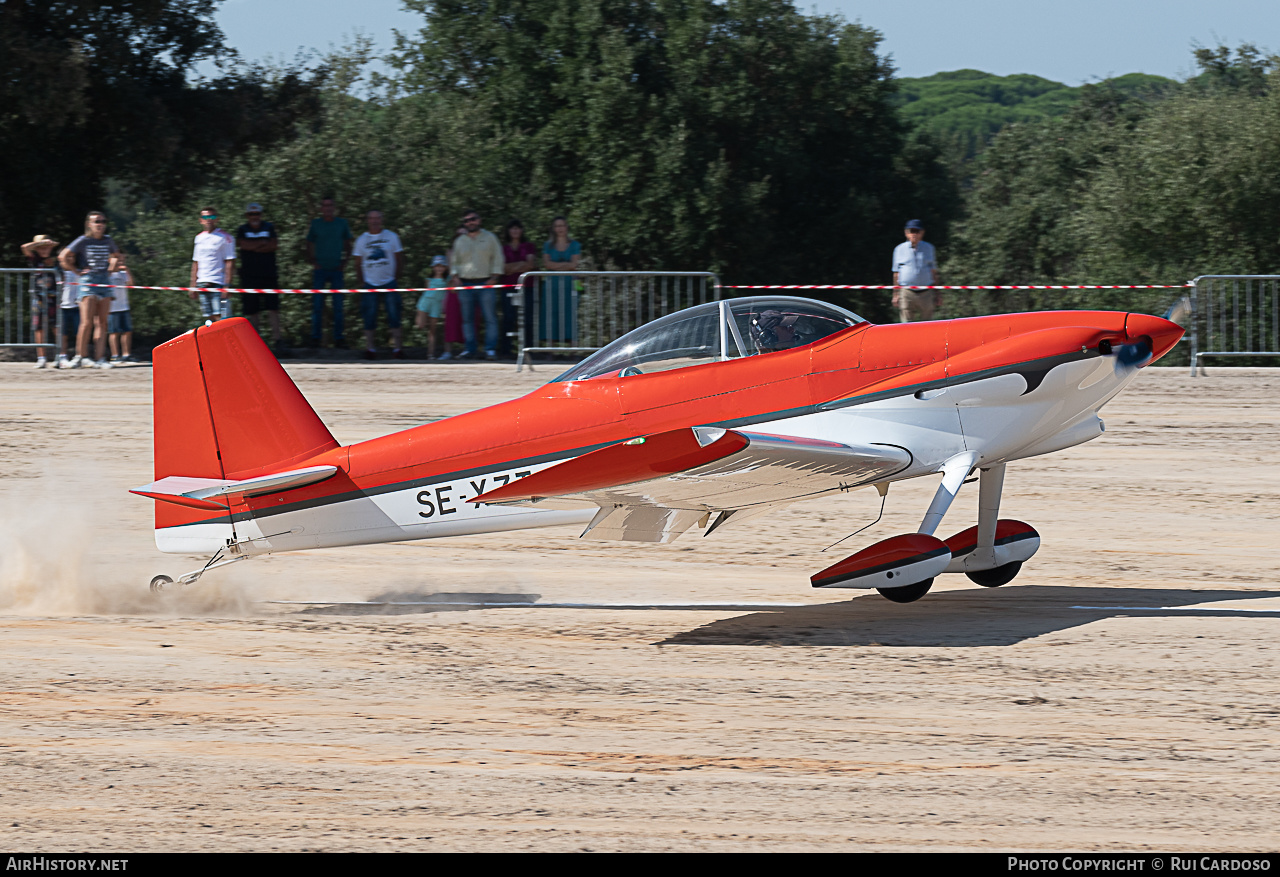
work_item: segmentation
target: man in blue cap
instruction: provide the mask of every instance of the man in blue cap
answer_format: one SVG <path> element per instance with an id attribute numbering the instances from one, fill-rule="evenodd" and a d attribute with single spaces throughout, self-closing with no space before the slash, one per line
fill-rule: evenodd
<path id="1" fill-rule="evenodd" d="M 938 284 L 938 276 L 935 247 L 924 241 L 924 226 L 919 219 L 911 219 L 905 225 L 906 241 L 895 248 L 893 256 L 893 282 L 895 286 L 892 301 L 893 306 L 899 309 L 901 322 L 909 322 L 913 319 L 927 321 L 933 318 L 934 309 L 941 304 L 941 292 L 933 289 L 912 289 L 908 287 L 934 286 Z"/>

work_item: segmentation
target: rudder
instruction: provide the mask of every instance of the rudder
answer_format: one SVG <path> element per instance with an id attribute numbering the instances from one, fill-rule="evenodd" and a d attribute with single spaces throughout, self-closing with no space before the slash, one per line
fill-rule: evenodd
<path id="1" fill-rule="evenodd" d="M 248 321 L 236 317 L 191 331 L 156 348 L 153 353 L 154 476 L 157 481 L 170 475 L 218 479 L 240 479 L 286 469 L 339 445 Z M 156 527 L 172 526 L 205 518 L 206 514 L 158 502 Z"/>

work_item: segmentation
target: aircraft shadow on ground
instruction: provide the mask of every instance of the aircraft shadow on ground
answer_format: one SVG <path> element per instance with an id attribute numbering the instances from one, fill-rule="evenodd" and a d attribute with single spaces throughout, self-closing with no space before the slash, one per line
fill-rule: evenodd
<path id="1" fill-rule="evenodd" d="M 299 614 L 318 615 L 398 615 L 466 611 L 490 608 L 535 605 L 542 595 L 534 593 L 484 592 L 427 592 L 410 590 L 384 592 L 371 596 L 366 602 L 354 603 L 343 602 L 312 606 L 302 610 Z"/>
<path id="2" fill-rule="evenodd" d="M 664 639 L 662 645 L 750 645 L 956 647 L 1001 646 L 1115 617 L 1248 617 L 1280 620 L 1280 605 L 1271 611 L 1194 608 L 1203 604 L 1280 597 L 1280 591 L 1191 590 L 1046 586 L 1027 585 L 988 590 L 952 591 L 932 594 L 913 604 L 895 604 L 874 593 L 842 602 L 759 612 L 718 620 Z"/>
<path id="3" fill-rule="evenodd" d="M 1278 590 L 1156 589 L 1080 586 L 1076 587 L 1024 585 L 934 593 L 913 604 L 895 604 L 873 593 L 838 602 L 793 606 L 756 602 L 567 603 L 541 602 L 540 594 L 503 592 L 430 592 L 407 590 L 382 592 L 364 602 L 314 605 L 299 611 L 310 615 L 400 615 L 497 609 L 501 608 L 742 612 L 749 613 L 711 622 L 660 641 L 665 645 L 744 645 L 962 647 L 1005 645 L 1114 617 L 1242 617 L 1280 619 L 1280 609 L 1213 607 L 1209 604 L 1280 597 Z"/>
<path id="4" fill-rule="evenodd" d="M 279 601 L 283 605 L 304 605 L 309 608 L 299 610 L 300 614 L 339 615 L 396 615 L 520 608 L 547 609 L 584 609 L 614 611 L 703 611 L 723 612 L 765 610 L 802 604 L 788 604 L 766 601 L 662 602 L 561 602 L 541 601 L 540 594 L 517 592 L 457 592 L 389 591 L 371 596 L 368 600 L 356 602 L 298 601 Z"/>

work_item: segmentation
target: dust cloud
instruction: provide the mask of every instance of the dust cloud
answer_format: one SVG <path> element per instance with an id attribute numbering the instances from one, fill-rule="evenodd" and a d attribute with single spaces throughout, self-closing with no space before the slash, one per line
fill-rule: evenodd
<path id="1" fill-rule="evenodd" d="M 103 497 L 101 502 L 68 503 L 63 499 L 55 499 L 68 483 L 93 484 L 91 479 L 46 475 L 24 485 L 21 495 L 0 496 L 0 614 L 54 616 L 81 615 L 250 615 L 253 607 L 246 578 L 215 574 L 188 588 L 174 584 L 156 595 L 147 588 L 148 576 L 140 575 L 135 565 L 113 556 L 111 533 L 117 528 L 105 526 L 89 509 L 110 509 L 121 500 L 118 496 Z M 172 566 L 185 572 L 200 566 L 201 560 L 173 557 Z"/>

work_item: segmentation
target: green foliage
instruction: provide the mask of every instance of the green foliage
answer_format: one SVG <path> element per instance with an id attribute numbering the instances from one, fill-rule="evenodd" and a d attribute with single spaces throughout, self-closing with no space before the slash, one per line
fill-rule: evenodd
<path id="1" fill-rule="evenodd" d="M 619 0 L 442 0 L 409 3 L 426 17 L 421 33 L 401 40 L 395 58 L 400 73 L 371 97 L 358 78 L 368 45 L 328 61 L 334 78 L 322 101 L 322 123 L 289 142 L 255 150 L 234 165 L 231 182 L 189 199 L 176 215 L 163 212 L 138 222 L 129 239 L 143 257 L 137 267 L 149 277 L 183 277 L 197 207 L 261 201 L 281 231 L 281 281 L 287 285 L 309 281 L 299 246 L 320 195 L 332 194 L 349 220 L 377 205 L 405 242 L 410 280 L 420 284 L 430 258 L 448 246 L 463 208 L 479 209 L 492 229 L 516 215 L 540 245 L 553 216 L 566 215 L 592 266 L 625 269 L 715 270 L 728 282 L 832 282 L 888 279 L 887 258 L 908 217 L 928 220 L 933 241 L 941 243 L 960 200 L 929 136 L 908 131 L 890 104 L 894 84 L 875 32 L 831 17 L 802 15 L 786 0 L 623 2 Z M 885 310 L 884 295 L 849 302 L 874 314 Z M 175 233 L 183 244 L 172 252 L 154 241 Z"/>
<path id="2" fill-rule="evenodd" d="M 1106 85 L 1086 88 L 1080 103 L 1065 116 L 1006 128 L 977 160 L 966 220 L 956 228 L 946 275 L 958 283 L 1179 283 L 1205 273 L 1275 273 L 1280 267 L 1280 75 L 1273 60 L 1262 61 L 1247 46 L 1233 58 L 1226 49 L 1197 53 L 1206 72 L 1158 102 L 1144 101 Z M 1073 297 L 1056 294 L 992 297 L 991 308 L 1016 298 L 1020 306 L 1087 303 L 1092 306 L 1137 307 L 1132 293 L 1083 294 Z"/>
<path id="3" fill-rule="evenodd" d="M 1159 108 L 1137 125 L 1132 142 L 1119 144 L 1114 155 L 1089 184 L 1078 220 L 1085 246 L 1090 249 L 1092 272 L 1098 276 L 1191 276 L 1202 273 L 1274 273 L 1280 265 L 1280 89 L 1273 86 L 1259 93 L 1248 87 L 1235 94 L 1188 94 Z"/>
<path id="4" fill-rule="evenodd" d="M 877 55 L 879 34 L 835 17 L 802 14 L 786 0 L 657 0 L 637 3 L 620 0 L 418 0 L 409 4 L 425 13 L 426 26 L 415 40 L 402 43 L 399 54 L 405 87 L 416 93 L 450 94 L 484 108 L 506 164 L 516 169 L 533 208 L 565 212 L 598 263 L 625 267 L 711 269 L 728 278 L 823 280 L 883 274 L 883 247 L 898 238 L 907 216 L 925 213 L 942 233 L 955 201 L 925 204 L 921 195 L 946 190 L 946 173 L 925 139 L 907 149 L 908 133 L 889 105 L 894 86 L 888 64 Z M 823 247 L 801 242 L 819 228 L 842 242 Z"/>
<path id="5" fill-rule="evenodd" d="M 262 202 L 280 234 L 280 281 L 285 288 L 311 285 L 303 238 L 322 196 L 333 196 L 358 235 L 365 210 L 377 207 L 406 244 L 409 285 L 423 283 L 430 258 L 448 249 L 463 208 L 479 209 L 492 229 L 517 216 L 540 244 L 553 217 L 565 214 L 591 268 L 713 270 L 729 283 L 874 283 L 888 280 L 887 260 L 907 217 L 925 219 L 948 283 L 1180 282 L 1198 273 L 1272 272 L 1280 256 L 1280 62 L 1250 45 L 1195 50 L 1201 73 L 1184 84 L 1138 72 L 1074 89 L 1030 74 L 1000 77 L 970 69 L 895 81 L 876 32 L 833 16 L 801 14 L 789 0 L 406 0 L 424 19 L 420 32 L 399 38 L 391 77 L 362 78 L 372 46 L 362 39 L 309 73 L 284 69 L 189 82 L 191 65 L 205 58 L 230 63 L 208 6 L 192 9 L 170 0 L 71 1 L 51 12 L 23 0 L 0 5 L 0 45 L 7 63 L 0 120 L 0 244 L 10 253 L 34 232 L 70 239 L 108 193 L 138 283 L 186 286 L 198 208 L 214 205 L 232 230 L 248 201 Z M 949 296 L 946 313 L 1053 306 L 1137 307 L 1129 294 Z M 199 312 L 183 294 L 138 292 L 131 297 L 140 333 L 161 338 L 196 324 Z M 284 328 L 296 343 L 309 335 L 309 298 L 285 296 Z M 890 319 L 887 294 L 832 296 L 873 319 Z"/>
<path id="6" fill-rule="evenodd" d="M 200 230 L 197 218 L 200 207 L 213 205 L 220 211 L 223 227 L 233 233 L 248 202 L 261 202 L 280 237 L 276 259 L 283 288 L 310 288 L 312 267 L 305 259 L 305 235 L 323 197 L 333 197 L 356 236 L 364 230 L 363 214 L 371 208 L 382 209 L 388 227 L 400 234 L 406 248 L 408 285 L 422 285 L 431 256 L 445 252 L 472 192 L 510 183 L 490 148 L 477 148 L 484 143 L 484 113 L 449 96 L 426 95 L 404 96 L 397 100 L 356 98 L 369 84 L 361 76 L 371 48 L 363 41 L 326 61 L 334 77 L 323 95 L 319 123 L 290 141 L 253 149 L 231 165 L 229 180 L 197 191 L 176 208 L 157 210 L 138 217 L 121 237 L 122 245 L 135 254 L 129 263 L 139 284 L 188 286 L 193 238 Z M 198 309 L 184 294 L 161 292 L 143 295 L 139 319 L 160 338 L 198 323 Z M 282 301 L 282 327 L 293 343 L 303 343 L 310 333 L 310 297 L 285 295 Z M 356 298 L 348 298 L 346 308 L 348 329 L 358 329 Z M 346 282 L 354 287 L 356 279 L 348 269 Z"/>
<path id="7" fill-rule="evenodd" d="M 233 62 L 213 19 L 216 3 L 193 6 L 176 0 L 69 0 L 52 4 L 13 0 L 0 4 L 0 55 L 6 67 L 0 81 L 0 216 L 0 245 L 11 260 L 19 243 L 40 232 L 67 242 L 80 233 L 86 211 L 103 206 L 107 178 L 123 181 L 138 192 L 171 204 L 195 187 L 220 177 L 226 161 L 250 143 L 266 143 L 291 132 L 296 123 L 313 115 L 317 90 L 325 71 L 306 73 L 295 70 L 224 74 L 210 81 L 191 82 L 188 76 L 198 61 Z"/>
<path id="8" fill-rule="evenodd" d="M 1255 96 L 1266 93 L 1272 86 L 1271 76 L 1280 68 L 1280 57 L 1273 55 L 1264 55 L 1254 44 L 1244 43 L 1233 52 L 1229 47 L 1220 45 L 1212 49 L 1201 47 L 1194 50 L 1194 57 L 1202 72 L 1193 80 L 1194 84 L 1211 93 L 1244 93 Z"/>
<path id="9" fill-rule="evenodd" d="M 901 79 L 898 99 L 904 119 L 931 132 L 950 149 L 959 161 L 971 160 L 1006 126 L 1017 123 L 1037 122 L 1063 116 L 1077 106 L 1091 86 L 1072 87 L 1037 76 L 1025 74 L 999 76 L 971 69 L 938 73 L 929 77 Z M 1174 80 L 1137 72 L 1107 80 L 1101 86 L 1130 97 L 1154 99 L 1170 94 L 1178 86 Z"/>
<path id="10" fill-rule="evenodd" d="M 1102 163 L 1129 137 L 1143 112 L 1144 105 L 1104 86 L 1086 86 L 1080 103 L 1064 116 L 1006 128 L 977 160 L 973 185 L 966 200 L 968 216 L 956 238 L 947 274 L 958 282 L 1001 284 L 1033 282 L 1062 282 L 1081 271 L 1079 242 L 1074 221 L 1088 183 Z"/>

